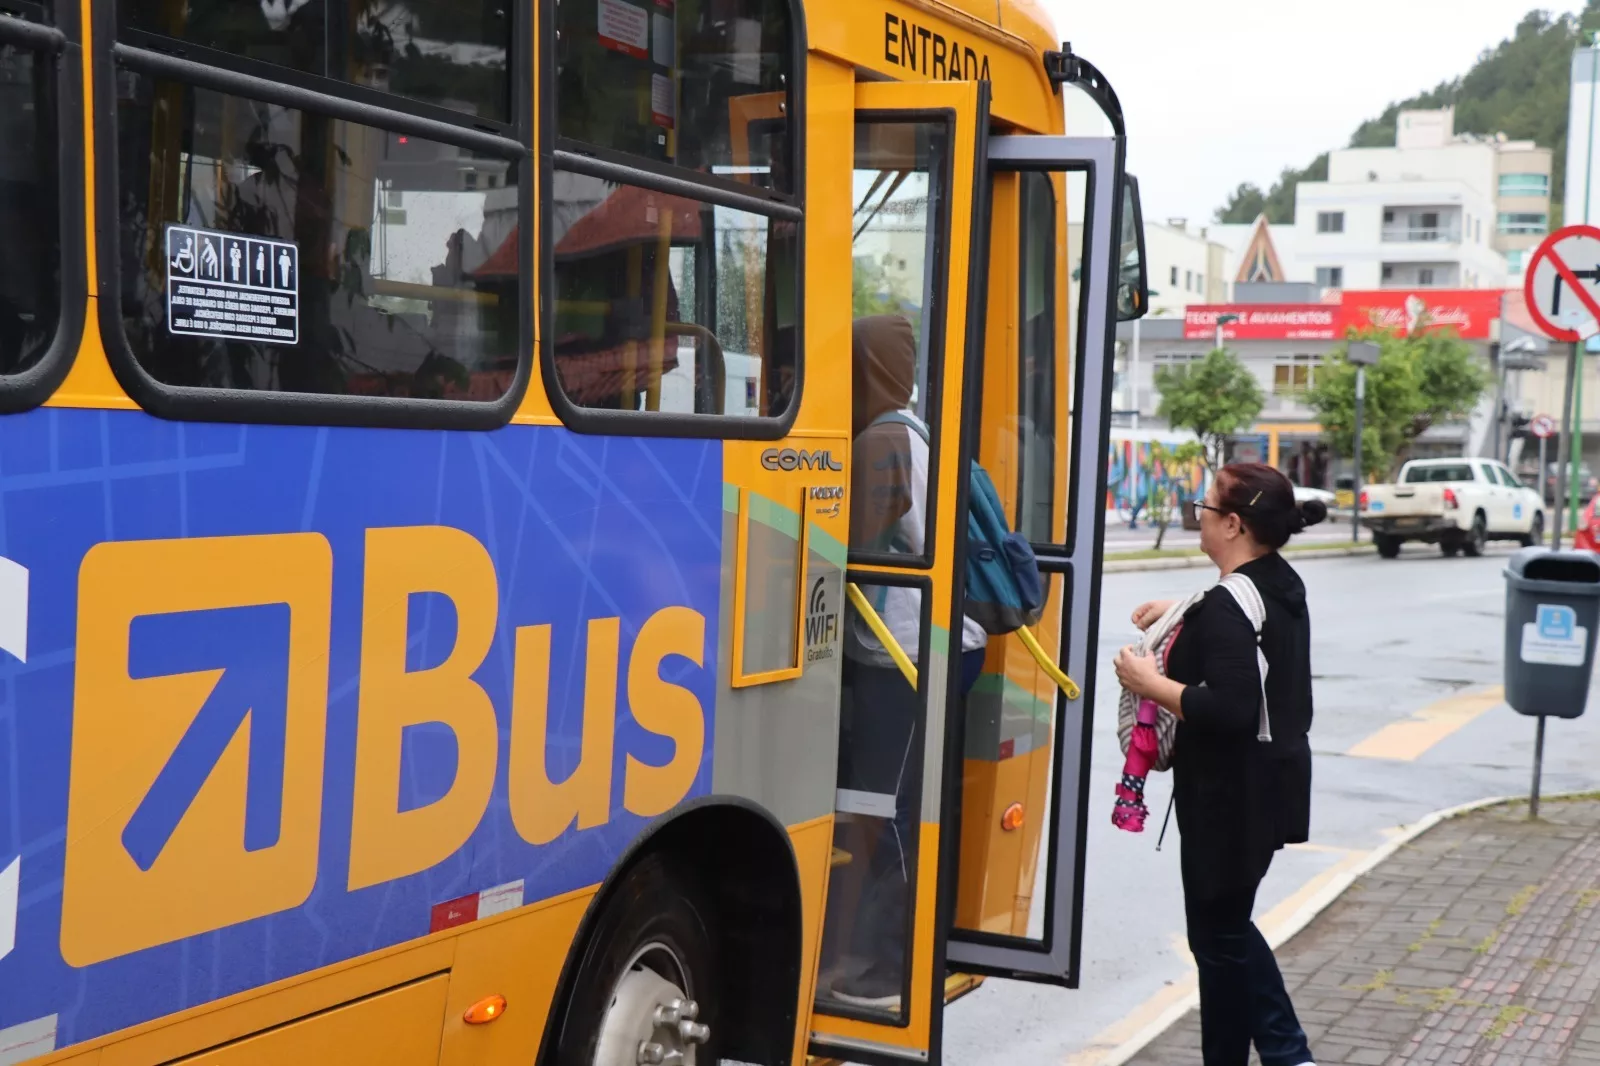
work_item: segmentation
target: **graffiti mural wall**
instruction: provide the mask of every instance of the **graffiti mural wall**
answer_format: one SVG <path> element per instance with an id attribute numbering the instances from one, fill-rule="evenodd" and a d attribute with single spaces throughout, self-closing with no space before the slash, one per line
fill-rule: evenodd
<path id="1" fill-rule="evenodd" d="M 1133 436 L 1113 432 L 1109 449 L 1106 505 L 1108 516 L 1125 522 L 1138 519 L 1143 513 L 1152 489 L 1165 488 L 1172 496 L 1173 502 L 1202 496 L 1209 486 L 1209 474 L 1202 463 L 1196 462 L 1184 468 L 1170 468 L 1152 457 L 1152 444 L 1158 442 L 1171 449 L 1184 442 L 1180 437 Z"/>

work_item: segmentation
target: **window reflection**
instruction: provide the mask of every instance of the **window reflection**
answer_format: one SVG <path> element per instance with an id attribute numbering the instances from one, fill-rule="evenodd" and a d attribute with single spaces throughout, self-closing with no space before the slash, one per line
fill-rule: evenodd
<path id="1" fill-rule="evenodd" d="M 1019 341 L 1019 373 L 1021 380 L 1021 469 L 1018 531 L 1034 543 L 1054 544 L 1052 514 L 1055 477 L 1056 374 L 1054 301 L 1055 291 L 1055 198 L 1049 175 L 1027 171 L 1021 175 L 1021 327 Z"/>
<path id="2" fill-rule="evenodd" d="M 493 401 L 505 394 L 516 373 L 520 301 L 517 164 L 442 144 L 265 103 L 125 73 L 120 86 L 118 117 L 123 319 L 133 353 L 158 382 L 181 386 Z M 169 323 L 165 229 L 170 224 L 286 242 L 298 249 L 298 340 L 294 343 L 174 334 Z"/>
<path id="3" fill-rule="evenodd" d="M 0 233 L 5 236 L 0 242 L 0 375 L 16 375 L 36 365 L 50 346 L 57 329 L 60 307 L 60 248 L 57 150 L 49 66 L 30 50 L 0 44 Z"/>
<path id="4" fill-rule="evenodd" d="M 793 189 L 788 164 L 789 127 L 786 106 L 794 33 L 785 0 L 562 0 L 557 6 L 557 109 L 562 137 L 784 191 Z"/>
<path id="5" fill-rule="evenodd" d="M 580 174 L 557 172 L 554 177 L 554 368 L 563 393 L 578 406 L 615 410 L 777 417 L 786 411 L 794 391 L 798 306 L 798 243 L 794 224 L 743 211 Z"/>
<path id="6" fill-rule="evenodd" d="M 508 75 L 513 5 L 502 0 L 120 0 L 119 11 L 124 27 L 173 37 L 244 58 L 291 68 L 306 74 L 324 76 L 500 122 L 512 120 Z"/>

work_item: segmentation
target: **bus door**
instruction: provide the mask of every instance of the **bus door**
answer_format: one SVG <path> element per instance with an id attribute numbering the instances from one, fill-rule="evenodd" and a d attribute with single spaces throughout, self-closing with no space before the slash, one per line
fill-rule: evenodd
<path id="1" fill-rule="evenodd" d="M 961 710 L 966 730 L 945 772 L 962 782 L 946 810 L 946 825 L 959 818 L 955 876 L 940 886 L 954 897 L 944 954 L 949 971 L 1035 980 L 1075 987 L 1078 977 L 1100 566 L 1103 542 L 1106 450 L 1115 320 L 1137 315 L 1143 291 L 1136 185 L 1123 175 L 1122 139 L 997 135 L 989 140 L 987 161 L 992 198 L 988 341 L 983 358 L 983 388 L 971 404 L 977 452 L 1009 508 L 1012 527 L 1030 539 L 1051 589 L 1045 616 L 1031 632 L 1082 692 L 1062 691 L 1015 634 L 993 639 L 984 674 Z"/>
<path id="2" fill-rule="evenodd" d="M 964 634 L 953 619 L 960 508 L 964 507 L 963 397 L 974 381 L 968 356 L 984 316 L 971 317 L 973 279 L 981 279 L 988 182 L 981 165 L 988 126 L 987 82 L 886 83 L 856 85 L 852 185 L 852 442 L 850 464 L 849 599 L 844 613 L 840 740 L 834 847 L 812 1024 L 811 1052 L 823 1058 L 863 1063 L 928 1061 L 936 1056 L 938 1018 L 943 1005 L 943 960 L 938 957 L 938 910 L 948 695 L 960 680 Z M 874 629 L 874 619 L 887 628 L 887 643 Z"/>

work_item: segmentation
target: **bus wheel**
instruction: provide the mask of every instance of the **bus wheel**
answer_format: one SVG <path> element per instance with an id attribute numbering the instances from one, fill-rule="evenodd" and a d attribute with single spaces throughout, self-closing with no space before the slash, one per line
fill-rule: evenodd
<path id="1" fill-rule="evenodd" d="M 626 877 L 597 921 L 582 963 L 574 977 L 571 999 L 555 1062 L 608 1066 L 697 1065 L 710 1066 L 718 1061 L 711 1047 L 716 1025 L 716 953 L 698 887 L 658 854 L 646 856 Z"/>

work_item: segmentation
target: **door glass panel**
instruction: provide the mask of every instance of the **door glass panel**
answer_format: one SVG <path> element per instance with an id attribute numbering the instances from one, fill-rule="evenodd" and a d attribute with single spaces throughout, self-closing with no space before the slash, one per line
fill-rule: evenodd
<path id="1" fill-rule="evenodd" d="M 846 605 L 834 865 L 829 884 L 817 997 L 818 1010 L 880 1021 L 903 1018 L 909 983 L 926 708 L 924 695 L 912 686 L 852 603 Z M 920 587 L 861 583 L 861 591 L 921 672 L 927 598 Z"/>
<path id="2" fill-rule="evenodd" d="M 1020 321 L 1018 352 L 1020 386 L 1020 497 L 1017 530 L 1037 545 L 1057 542 L 1052 517 L 1054 497 L 1056 446 L 1056 319 L 1055 315 L 1056 205 L 1050 176 L 1036 171 L 1020 174 Z"/>
<path id="3" fill-rule="evenodd" d="M 990 652 L 984 671 L 966 698 L 960 860 L 954 923 L 956 929 L 1043 942 L 1051 861 L 1054 753 L 1062 706 L 1057 688 L 1015 637 L 1004 637 L 1004 653 Z M 1016 226 L 1020 265 L 1014 286 L 991 287 L 989 300 L 1018 318 L 1017 369 L 1016 410 L 1002 410 L 986 399 L 979 440 L 995 441 L 1010 432 L 1018 442 L 1021 464 L 1018 530 L 1043 547 L 1066 545 L 1052 514 L 1057 472 L 1071 442 L 1068 418 L 1061 418 L 1056 399 L 1057 378 L 1069 365 L 1057 325 L 1059 315 L 1074 324 L 1081 310 L 1083 220 L 1088 187 L 1081 174 L 1066 174 L 1064 199 L 1058 202 L 1050 174 L 1020 172 L 1016 213 L 996 215 L 994 225 Z M 1046 651 L 1065 664 L 1061 618 L 1067 583 L 1061 573 L 1047 573 L 1049 603 L 1034 633 Z M 1058 212 L 1066 216 L 1066 257 L 1059 256 Z M 1074 478 L 1095 473 L 1067 467 Z"/>
<path id="4" fill-rule="evenodd" d="M 857 123 L 853 196 L 853 421 L 854 451 L 850 548 L 858 552 L 923 555 L 928 502 L 930 427 L 937 424 L 929 383 L 942 326 L 934 293 L 943 269 L 942 224 L 948 133 L 943 122 L 869 121 Z"/>
<path id="5" fill-rule="evenodd" d="M 34 367 L 49 348 L 57 330 L 61 289 L 57 154 L 51 65 L 33 50 L 0 44 L 0 233 L 5 235 L 0 244 L 0 377 L 17 374 Z"/>

